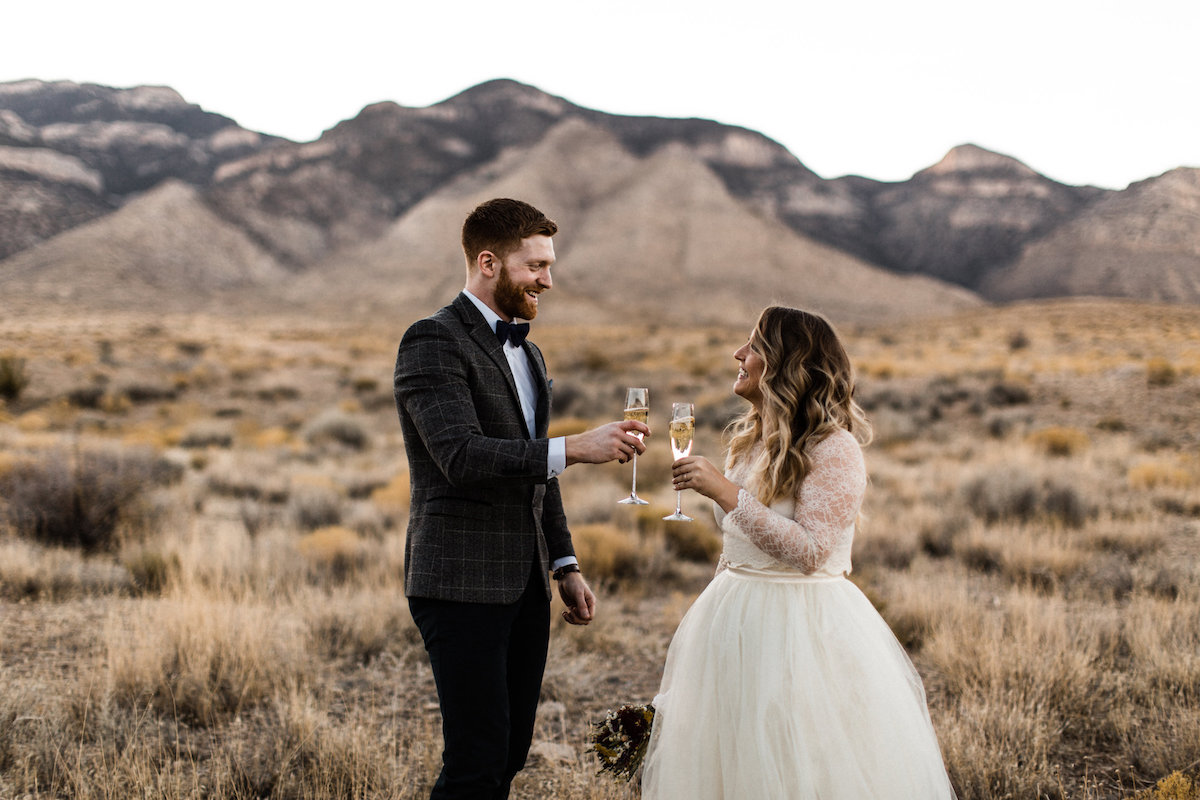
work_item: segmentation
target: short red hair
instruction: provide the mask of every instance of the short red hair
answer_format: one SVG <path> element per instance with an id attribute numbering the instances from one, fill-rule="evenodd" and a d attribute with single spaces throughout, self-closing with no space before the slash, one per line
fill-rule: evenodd
<path id="1" fill-rule="evenodd" d="M 485 202 L 476 207 L 465 220 L 462 230 L 462 246 L 468 262 L 473 264 L 480 252 L 489 251 L 502 259 L 509 253 L 519 248 L 522 240 L 535 235 L 554 236 L 559 228 L 556 223 L 530 204 L 509 198 L 497 198 Z"/>

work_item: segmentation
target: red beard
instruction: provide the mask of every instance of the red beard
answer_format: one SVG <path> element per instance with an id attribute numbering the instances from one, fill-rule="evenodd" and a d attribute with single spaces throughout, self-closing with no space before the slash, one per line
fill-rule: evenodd
<path id="1" fill-rule="evenodd" d="M 497 283 L 494 295 L 495 301 L 500 311 L 512 317 L 527 320 L 531 320 L 535 318 L 538 312 L 538 306 L 525 294 L 526 288 L 521 287 L 511 280 L 508 274 L 507 268 L 502 265 L 499 269 Z"/>

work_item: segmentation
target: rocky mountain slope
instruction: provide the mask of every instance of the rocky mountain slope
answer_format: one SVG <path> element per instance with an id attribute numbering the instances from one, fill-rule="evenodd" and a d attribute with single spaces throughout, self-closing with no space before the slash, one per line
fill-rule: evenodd
<path id="1" fill-rule="evenodd" d="M 241 292 L 260 293 L 263 287 L 285 284 L 290 274 L 240 228 L 217 215 L 205 203 L 198 188 L 173 178 L 138 196 L 113 213 L 74 228 L 7 259 L 0 267 L 4 274 L 2 287 L 11 294 L 10 301 L 52 301 L 70 307 L 110 309 L 149 308 L 174 311 L 186 311 L 236 302 Z"/>
<path id="2" fill-rule="evenodd" d="M 564 226 L 558 240 L 563 294 L 574 293 L 581 307 L 610 305 L 594 299 L 629 281 L 629 295 L 672 309 L 671 293 L 680 281 L 705 296 L 754 306 L 769 297 L 827 307 L 856 318 L 945 310 L 986 299 L 1001 300 L 1083 293 L 1200 303 L 1197 257 L 1200 217 L 1194 211 L 1199 170 L 1181 169 L 1117 192 L 1058 184 L 1009 157 L 965 144 L 903 183 L 884 183 L 854 176 L 824 181 L 777 143 L 753 131 L 708 121 L 619 116 L 582 108 L 518 82 L 490 81 L 425 109 L 378 102 L 310 143 L 294 143 L 263 137 L 188 103 L 168 88 L 121 89 L 30 81 L 0 85 L 0 254 L 0 291 L 45 298 L 50 288 L 97 302 L 162 285 L 192 286 L 191 302 L 214 302 L 231 293 L 245 302 L 320 304 L 428 303 L 461 283 L 456 228 L 473 199 L 506 191 L 540 202 Z M 198 234 L 151 236 L 156 219 Z"/>
<path id="3" fill-rule="evenodd" d="M 991 274 L 980 288 L 991 297 L 1004 300 L 1035 296 L 1105 295 L 1173 302 L 1196 303 L 1200 297 L 1200 170 L 1179 168 L 1159 177 L 1131 185 L 1127 190 L 1106 196 L 1073 219 L 1026 247 L 1015 262 Z"/>
<path id="4" fill-rule="evenodd" d="M 216 167 L 281 141 L 238 127 L 234 121 L 186 102 L 176 91 L 165 87 L 108 88 L 84 83 L 27 81 L 0 84 L 0 259 L 117 209 L 128 197 L 175 178 L 201 187 L 210 183 Z"/>
<path id="5" fill-rule="evenodd" d="M 292 288 L 291 297 L 306 305 L 322 302 L 367 313 L 430 310 L 463 286 L 463 256 L 445 243 L 457 241 L 461 212 L 494 195 L 527 197 L 541 208 L 554 208 L 561 227 L 556 242 L 555 288 L 544 315 L 552 319 L 651 319 L 714 322 L 749 319 L 765 304 L 779 302 L 815 308 L 843 320 L 863 321 L 966 308 L 980 303 L 972 293 L 929 278 L 897 276 L 795 232 L 733 197 L 718 176 L 687 147 L 676 143 L 641 158 L 627 151 L 612 133 L 575 118 L 561 123 L 532 148 L 512 151 L 424 199 L 373 242 L 340 251 L 307 270 Z"/>

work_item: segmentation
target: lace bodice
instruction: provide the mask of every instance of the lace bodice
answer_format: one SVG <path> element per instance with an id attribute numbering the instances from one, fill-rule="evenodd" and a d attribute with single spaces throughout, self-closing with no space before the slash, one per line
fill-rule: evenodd
<path id="1" fill-rule="evenodd" d="M 723 532 L 724 545 L 719 569 L 729 565 L 834 576 L 849 573 L 854 528 L 866 488 L 866 471 L 859 444 L 848 431 L 840 430 L 810 448 L 812 468 L 799 488 L 797 496 L 776 501 L 768 508 L 743 487 L 739 492 L 737 506 L 727 514 L 714 503 L 716 518 Z M 727 470 L 727 478 L 745 487 L 750 459 L 746 459 Z"/>

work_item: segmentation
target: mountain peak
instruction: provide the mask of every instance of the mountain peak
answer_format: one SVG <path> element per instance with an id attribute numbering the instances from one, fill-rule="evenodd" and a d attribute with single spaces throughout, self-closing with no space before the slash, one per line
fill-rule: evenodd
<path id="1" fill-rule="evenodd" d="M 476 100 L 492 97 L 531 96 L 550 96 L 537 87 L 508 78 L 495 78 L 480 83 L 470 87 L 449 98 L 444 102 L 449 102 L 459 98 L 470 98 Z"/>
<path id="2" fill-rule="evenodd" d="M 175 89 L 164 86 L 153 86 L 143 85 L 126 89 L 118 90 L 114 98 L 115 102 L 122 107 L 130 111 L 160 111 L 170 109 L 185 109 L 193 107 Z"/>
<path id="3" fill-rule="evenodd" d="M 942 175 L 954 173 L 967 173 L 996 172 L 1015 173 L 1029 177 L 1041 177 L 1036 171 L 1014 158 L 969 143 L 954 147 L 936 164 L 916 174 L 919 175 Z"/>
<path id="4" fill-rule="evenodd" d="M 507 78 L 491 79 L 471 87 L 441 102 L 436 106 L 452 106 L 467 105 L 475 108 L 486 109 L 498 106 L 508 109 L 525 109 L 538 111 L 554 117 L 560 116 L 574 106 L 564 99 L 547 93 L 533 86 Z"/>

